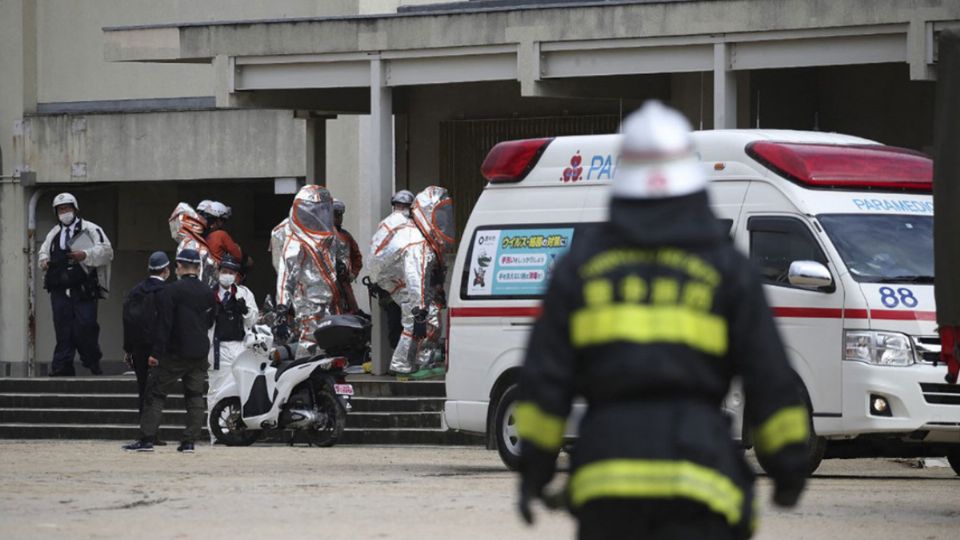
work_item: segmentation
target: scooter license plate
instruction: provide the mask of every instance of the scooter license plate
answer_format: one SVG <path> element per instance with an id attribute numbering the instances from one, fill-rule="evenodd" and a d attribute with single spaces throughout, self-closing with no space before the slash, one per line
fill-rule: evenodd
<path id="1" fill-rule="evenodd" d="M 352 385 L 348 384 L 335 384 L 334 387 L 335 393 L 339 395 L 345 395 L 350 396 L 354 395 L 354 390 Z"/>

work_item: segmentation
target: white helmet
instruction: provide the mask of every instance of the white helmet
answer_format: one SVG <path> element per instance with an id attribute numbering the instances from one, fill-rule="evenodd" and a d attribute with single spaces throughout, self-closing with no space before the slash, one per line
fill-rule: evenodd
<path id="1" fill-rule="evenodd" d="M 415 197 L 413 193 L 408 190 L 404 189 L 396 192 L 391 199 L 391 204 L 395 205 L 400 204 L 410 206 L 413 204 Z"/>
<path id="2" fill-rule="evenodd" d="M 212 201 L 204 212 L 205 213 L 215 218 L 229 219 L 232 213 L 231 208 L 222 203 L 217 201 Z"/>
<path id="3" fill-rule="evenodd" d="M 707 175 L 693 148 L 690 124 L 681 113 L 664 105 L 658 101 L 650 100 L 638 111 L 632 114 L 623 122 L 621 129 L 623 136 L 620 162 L 615 173 L 612 189 L 614 197 L 647 199 L 688 195 L 706 189 Z"/>
<path id="4" fill-rule="evenodd" d="M 72 194 L 68 193 L 60 193 L 54 197 L 53 202 L 53 208 L 56 209 L 56 207 L 61 205 L 70 204 L 77 210 L 79 210 L 79 206 L 76 198 Z"/>
<path id="5" fill-rule="evenodd" d="M 204 213 L 208 212 L 213 201 L 209 200 L 202 200 L 196 207 L 196 211 L 199 213 Z"/>

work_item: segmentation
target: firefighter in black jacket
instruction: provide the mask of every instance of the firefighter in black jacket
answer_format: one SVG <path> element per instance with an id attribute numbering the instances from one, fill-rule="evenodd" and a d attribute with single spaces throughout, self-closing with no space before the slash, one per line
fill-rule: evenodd
<path id="1" fill-rule="evenodd" d="M 187 412 L 186 428 L 178 452 L 193 453 L 195 441 L 201 434 L 205 413 L 204 394 L 207 382 L 207 359 L 210 348 L 208 332 L 213 323 L 215 299 L 208 286 L 199 280 L 201 257 L 195 249 L 183 249 L 176 257 L 179 280 L 165 287 L 157 299 L 157 315 L 156 332 L 151 355 L 148 360 L 151 369 L 147 385 L 147 399 L 141 419 L 139 440 L 123 448 L 132 451 L 152 451 L 167 394 L 178 391 L 178 382 L 182 380 Z"/>
<path id="2" fill-rule="evenodd" d="M 725 230 L 709 209 L 704 171 L 693 151 L 689 125 L 679 113 L 652 101 L 624 122 L 621 162 L 615 174 L 609 221 L 582 235 L 558 265 L 545 296 L 541 316 L 533 330 L 522 371 L 516 416 L 521 445 L 520 514 L 531 523 L 530 503 L 552 479 L 573 397 L 584 396 L 588 406 L 571 459 L 571 476 L 564 496 L 580 523 L 579 538 L 747 538 L 753 533 L 753 475 L 732 436 L 721 406 L 733 376 L 742 376 L 748 410 L 745 419 L 775 484 L 774 502 L 785 507 L 795 505 L 805 484 L 809 418 L 797 376 L 788 363 L 758 278 L 748 261 L 732 247 Z"/>

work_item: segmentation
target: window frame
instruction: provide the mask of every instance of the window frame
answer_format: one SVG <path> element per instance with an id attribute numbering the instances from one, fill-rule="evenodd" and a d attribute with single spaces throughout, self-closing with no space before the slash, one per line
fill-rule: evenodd
<path id="1" fill-rule="evenodd" d="M 802 231 L 818 250 L 822 260 L 815 260 L 826 267 L 831 276 L 832 282 L 830 286 L 813 289 L 794 285 L 788 282 L 780 282 L 772 281 L 761 273 L 764 285 L 814 292 L 831 293 L 837 291 L 837 277 L 831 269 L 830 259 L 823 245 L 818 239 L 807 222 L 799 217 L 786 215 L 762 215 L 748 217 L 746 227 L 748 234 L 748 260 L 759 270 L 758 265 L 754 258 L 754 232 L 781 233 L 788 234 Z"/>

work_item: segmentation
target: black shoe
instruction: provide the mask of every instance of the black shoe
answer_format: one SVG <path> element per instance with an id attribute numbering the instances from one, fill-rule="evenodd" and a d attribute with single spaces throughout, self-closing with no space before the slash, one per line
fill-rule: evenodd
<path id="1" fill-rule="evenodd" d="M 194 453 L 194 442 L 184 441 L 180 443 L 177 449 L 178 452 L 183 453 Z"/>
<path id="2" fill-rule="evenodd" d="M 61 370 L 48 373 L 50 377 L 71 377 L 75 376 L 75 372 L 71 369 L 72 370 Z"/>
<path id="3" fill-rule="evenodd" d="M 90 371 L 92 375 L 102 375 L 103 373 L 101 366 L 98 364 L 91 366 L 87 366 Z"/>
<path id="4" fill-rule="evenodd" d="M 153 442 L 154 446 L 167 446 L 167 444 L 166 442 L 159 440 L 157 440 Z"/>
<path id="5" fill-rule="evenodd" d="M 127 445 L 122 447 L 124 451 L 143 452 L 154 452 L 154 445 L 152 442 L 145 440 L 139 440 Z"/>

